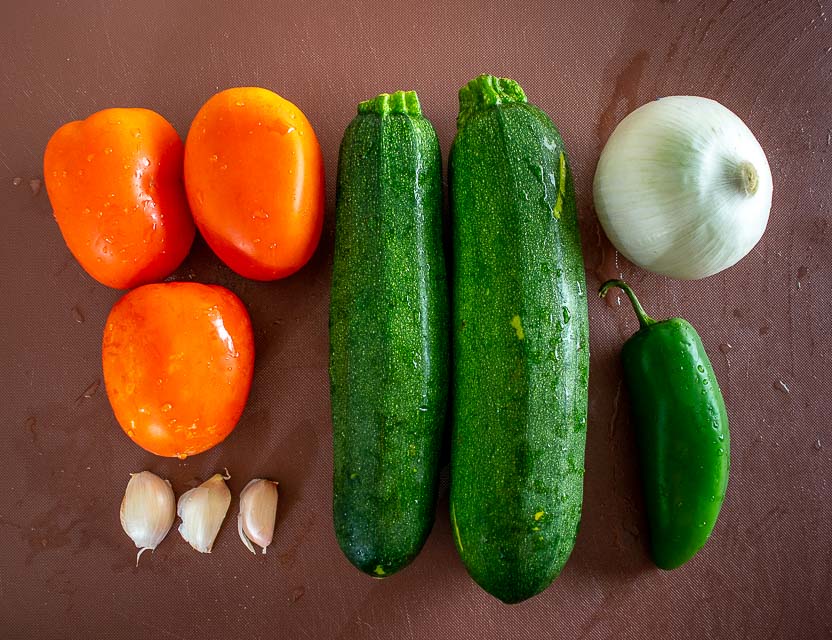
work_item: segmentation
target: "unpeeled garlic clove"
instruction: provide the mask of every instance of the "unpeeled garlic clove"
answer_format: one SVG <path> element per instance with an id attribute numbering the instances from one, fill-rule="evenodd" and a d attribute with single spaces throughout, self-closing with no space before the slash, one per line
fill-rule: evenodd
<path id="1" fill-rule="evenodd" d="M 215 540 L 231 502 L 231 494 L 225 482 L 231 475 L 214 474 L 212 477 L 199 486 L 186 492 L 179 498 L 177 512 L 182 521 L 178 529 L 183 538 L 196 550 L 203 553 L 210 553 Z"/>
<path id="2" fill-rule="evenodd" d="M 170 483 L 149 471 L 131 474 L 120 509 L 120 520 L 123 529 L 139 549 L 136 559 L 136 566 L 142 553 L 149 549 L 153 551 L 165 537 L 173 524 L 175 516 L 175 498 Z"/>
<path id="3" fill-rule="evenodd" d="M 266 554 L 266 548 L 272 543 L 278 500 L 277 482 L 263 479 L 254 479 L 249 482 L 240 494 L 240 511 L 238 515 L 238 533 L 242 541 L 251 552 L 257 554 L 252 543 L 262 547 L 262 553 Z"/>

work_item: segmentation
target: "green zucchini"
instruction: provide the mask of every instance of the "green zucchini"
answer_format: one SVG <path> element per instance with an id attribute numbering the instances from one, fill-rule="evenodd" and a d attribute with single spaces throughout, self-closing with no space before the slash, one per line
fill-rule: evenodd
<path id="1" fill-rule="evenodd" d="M 581 514 L 588 387 L 588 317 L 585 279 L 573 185 L 563 141 L 552 121 L 539 109 L 527 103 L 523 89 L 513 80 L 479 76 L 459 91 L 460 111 L 449 164 L 453 239 L 453 266 L 451 282 L 453 337 L 452 389 L 451 522 L 457 549 L 470 575 L 485 590 L 506 603 L 520 602 L 544 590 L 562 569 L 574 545 Z"/>
<path id="2" fill-rule="evenodd" d="M 330 309 L 330 376 L 334 457 L 333 498 L 334 527 L 340 547 L 353 565 L 374 577 L 386 577 L 407 565 L 421 551 L 435 518 L 439 457 L 446 412 L 448 377 L 448 316 L 447 285 L 442 244 L 440 149 L 434 128 L 423 116 L 415 91 L 383 94 L 358 106 L 358 114 L 345 131 L 340 150 L 337 182 L 335 248 Z"/>

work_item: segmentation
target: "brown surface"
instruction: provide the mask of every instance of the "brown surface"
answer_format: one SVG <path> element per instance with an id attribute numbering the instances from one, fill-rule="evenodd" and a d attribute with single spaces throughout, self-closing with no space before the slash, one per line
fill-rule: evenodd
<path id="1" fill-rule="evenodd" d="M 823 2 L 625 2 L 515 3 L 500 9 L 473 11 L 460 1 L 390 5 L 310 3 L 304 9 L 233 2 L 178 2 L 108 3 L 4 1 L 0 29 L 0 216 L 2 402 L 0 522 L 0 637 L 245 638 L 542 638 L 822 638 L 832 634 L 829 488 L 832 441 L 828 411 L 832 351 L 829 338 L 830 268 L 830 127 L 832 12 Z M 559 125 L 572 155 L 582 220 L 589 287 L 596 287 L 603 252 L 591 204 L 591 180 L 600 147 L 625 112 L 659 95 L 687 93 L 713 97 L 737 112 L 758 135 L 774 169 L 775 197 L 768 229 L 760 245 L 734 269 L 701 282 L 676 282 L 621 264 L 654 316 L 684 315 L 700 330 L 726 397 L 732 432 L 732 475 L 726 503 L 711 542 L 696 560 L 672 574 L 655 570 L 648 562 L 626 395 L 620 387 L 619 345 L 636 327 L 632 314 L 590 299 L 592 354 L 585 507 L 578 544 L 563 574 L 549 590 L 526 604 L 506 608 L 477 588 L 459 563 L 449 532 L 446 482 L 432 536 L 413 566 L 385 581 L 372 581 L 352 568 L 338 550 L 331 527 L 331 448 L 327 377 L 327 311 L 337 147 L 357 102 L 386 90 L 415 88 L 447 154 L 454 133 L 457 87 L 482 71 L 512 76 Z M 44 143 L 60 124 L 108 106 L 146 106 L 167 116 L 183 136 L 199 106 L 219 88 L 249 84 L 268 86 L 301 106 L 317 130 L 325 156 L 328 185 L 327 225 L 320 249 L 303 272 L 282 282 L 260 285 L 234 276 L 198 241 L 178 277 L 228 285 L 248 304 L 255 322 L 258 360 L 251 400 L 236 431 L 217 449 L 183 462 L 156 458 L 133 445 L 116 425 L 101 385 L 100 339 L 106 314 L 119 295 L 88 278 L 65 249 L 40 183 Z M 212 556 L 192 552 L 175 531 L 135 569 L 132 544 L 119 528 L 118 507 L 129 472 L 147 468 L 170 478 L 177 494 L 227 465 L 235 499 Z M 275 541 L 267 556 L 252 557 L 236 537 L 237 493 L 253 475 L 280 479 L 282 495 Z"/>

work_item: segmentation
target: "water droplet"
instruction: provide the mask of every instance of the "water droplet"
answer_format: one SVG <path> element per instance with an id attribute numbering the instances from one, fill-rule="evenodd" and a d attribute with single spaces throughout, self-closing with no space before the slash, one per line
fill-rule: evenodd
<path id="1" fill-rule="evenodd" d="M 272 243 L 270 243 L 269 248 L 269 249 L 273 250 L 277 248 L 277 243 L 275 242 Z"/>
<path id="2" fill-rule="evenodd" d="M 76 404 L 81 404 L 85 400 L 93 397 L 96 393 L 100 385 L 100 379 L 91 383 L 82 393 L 76 400 Z"/>
<path id="3" fill-rule="evenodd" d="M 782 392 L 785 394 L 790 394 L 790 389 L 783 381 L 778 379 L 773 385 L 774 389 Z"/>
<path id="4" fill-rule="evenodd" d="M 33 440 L 37 440 L 37 435 L 36 431 L 37 423 L 37 418 L 33 415 L 29 415 L 25 420 L 25 425 L 32 435 Z"/>
<path id="5" fill-rule="evenodd" d="M 731 344 L 727 343 L 723 343 L 719 345 L 719 349 L 723 354 L 727 355 L 732 349 L 733 348 Z"/>
<path id="6" fill-rule="evenodd" d="M 428 407 L 426 406 L 419 406 L 418 409 L 418 411 L 422 412 L 426 412 L 428 411 Z"/>
<path id="7" fill-rule="evenodd" d="M 705 371 L 705 370 L 704 366 L 700 364 L 700 365 L 697 366 L 697 370 L 701 373 L 704 373 Z"/>
<path id="8" fill-rule="evenodd" d="M 218 161 L 218 155 L 216 154 L 212 154 L 209 158 L 210 162 L 214 162 Z"/>
<path id="9" fill-rule="evenodd" d="M 78 306 L 73 306 L 71 310 L 72 316 L 76 323 L 83 323 L 85 319 L 83 314 L 81 310 Z"/>
<path id="10" fill-rule="evenodd" d="M 562 311 L 564 324 L 568 323 L 570 320 L 571 315 L 570 314 L 569 309 L 565 306 L 563 306 Z"/>
<path id="11" fill-rule="evenodd" d="M 161 404 L 160 410 L 164 413 L 171 411 L 173 407 L 171 403 L 166 403 L 162 405 Z"/>
<path id="12" fill-rule="evenodd" d="M 104 150 L 105 155 L 109 155 L 113 153 L 113 149 L 110 147 L 105 147 Z"/>
<path id="13" fill-rule="evenodd" d="M 293 590 L 290 599 L 292 603 L 294 603 L 301 599 L 305 593 L 305 589 L 302 585 Z"/>
<path id="14" fill-rule="evenodd" d="M 179 460 L 184 460 L 187 458 L 188 454 L 186 453 L 177 453 L 176 456 Z"/>
<path id="15" fill-rule="evenodd" d="M 238 107 L 243 107 L 245 106 L 245 102 L 239 100 L 235 102 L 235 105 Z"/>
<path id="16" fill-rule="evenodd" d="M 23 181 L 23 178 L 19 177 L 14 177 L 12 180 L 12 184 L 16 187 L 21 185 Z"/>
<path id="17" fill-rule="evenodd" d="M 37 178 L 34 178 L 29 181 L 29 186 L 31 191 L 33 195 L 37 195 L 40 192 L 42 183 L 41 179 Z"/>
<path id="18" fill-rule="evenodd" d="M 817 439 L 813 445 L 815 450 L 821 450 L 822 446 L 821 440 L 819 439 Z"/>
<path id="19" fill-rule="evenodd" d="M 228 166 L 227 164 L 223 164 L 220 166 L 220 170 L 224 171 L 225 170 L 229 167 Z"/>
<path id="20" fill-rule="evenodd" d="M 256 219 L 260 220 L 265 219 L 269 219 L 269 213 L 261 208 L 257 208 L 252 214 L 252 219 Z"/>
<path id="21" fill-rule="evenodd" d="M 262 241 L 261 238 L 255 238 L 253 241 L 254 244 L 258 244 Z"/>

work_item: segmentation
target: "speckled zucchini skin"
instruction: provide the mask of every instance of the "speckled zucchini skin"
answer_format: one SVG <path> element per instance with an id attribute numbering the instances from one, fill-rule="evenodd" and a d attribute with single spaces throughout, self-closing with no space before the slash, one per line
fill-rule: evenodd
<path id="1" fill-rule="evenodd" d="M 458 129 L 449 161 L 453 228 L 452 314 L 453 329 L 452 404 L 451 521 L 458 551 L 471 576 L 487 591 L 506 603 L 518 603 L 544 590 L 560 572 L 573 548 L 581 513 L 588 388 L 588 319 L 585 278 L 572 181 L 563 142 L 551 120 L 539 109 L 527 103 L 522 89 L 514 81 L 482 75 L 461 89 Z"/>
<path id="2" fill-rule="evenodd" d="M 330 377 L 334 446 L 333 508 L 336 537 L 346 557 L 359 569 L 375 577 L 388 576 L 408 564 L 420 551 L 434 522 L 440 448 L 446 412 L 448 380 L 448 302 L 441 227 L 441 158 L 437 137 L 429 121 L 423 117 L 415 92 L 399 92 L 362 103 L 345 133 L 340 150 L 337 185 L 335 249 L 330 312 Z"/>

